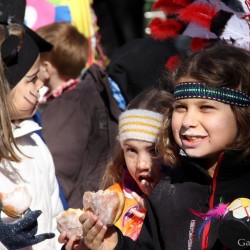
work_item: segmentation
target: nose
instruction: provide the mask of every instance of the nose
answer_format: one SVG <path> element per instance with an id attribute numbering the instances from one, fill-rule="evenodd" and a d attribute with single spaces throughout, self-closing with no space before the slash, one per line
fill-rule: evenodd
<path id="1" fill-rule="evenodd" d="M 195 111 L 191 109 L 189 111 L 188 109 L 183 118 L 182 125 L 185 128 L 196 127 L 198 122 L 197 112 L 193 112 Z"/>
<path id="2" fill-rule="evenodd" d="M 137 164 L 137 169 L 141 171 L 149 170 L 151 162 L 150 161 L 149 157 L 145 155 L 142 154 L 140 155 L 139 156 Z"/>
<path id="3" fill-rule="evenodd" d="M 37 91 L 39 91 L 44 85 L 44 83 L 38 78 L 37 77 L 36 83 Z"/>

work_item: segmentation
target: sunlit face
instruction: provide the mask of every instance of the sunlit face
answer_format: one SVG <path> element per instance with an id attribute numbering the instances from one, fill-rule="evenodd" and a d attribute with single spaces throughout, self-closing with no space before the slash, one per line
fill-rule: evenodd
<path id="1" fill-rule="evenodd" d="M 126 140 L 123 144 L 124 153 L 127 169 L 144 194 L 148 195 L 164 175 L 163 170 L 162 172 L 163 166 L 163 159 L 156 154 L 155 148 L 155 144 L 148 142 L 136 140 Z"/>
<path id="2" fill-rule="evenodd" d="M 220 153 L 235 140 L 238 131 L 235 116 L 230 106 L 221 102 L 205 99 L 182 99 L 174 101 L 174 109 L 172 119 L 172 126 L 174 137 L 178 145 L 185 151 L 188 156 L 198 158 L 207 158 L 211 160 L 217 159 Z"/>
<path id="3" fill-rule="evenodd" d="M 39 90 L 43 86 L 43 82 L 42 81 L 38 79 L 37 75 L 39 71 L 40 60 L 40 56 L 39 56 L 31 68 L 27 73 L 20 81 L 11 91 L 11 97 L 13 105 L 13 107 L 10 111 L 10 115 L 12 120 L 19 119 L 23 119 L 31 117 L 34 115 L 38 107 Z"/>

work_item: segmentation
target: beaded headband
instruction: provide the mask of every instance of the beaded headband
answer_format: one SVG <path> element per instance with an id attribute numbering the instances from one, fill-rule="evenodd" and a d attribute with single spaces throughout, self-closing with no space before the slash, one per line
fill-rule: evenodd
<path id="1" fill-rule="evenodd" d="M 163 119 L 163 115 L 159 113 L 147 110 L 139 109 L 133 109 L 129 110 L 123 111 L 119 118 L 119 138 L 121 143 L 126 140 L 131 139 L 143 140 L 144 141 L 155 143 L 159 134 L 161 126 L 162 126 Z"/>
<path id="2" fill-rule="evenodd" d="M 174 93 L 174 101 L 176 100 L 190 98 L 194 98 L 209 99 L 221 102 L 232 105 L 246 107 L 250 106 L 250 98 L 248 95 L 241 91 L 229 88 L 224 87 L 220 88 L 219 89 L 206 86 L 207 85 L 203 83 L 193 82 L 182 82 L 175 86 Z"/>

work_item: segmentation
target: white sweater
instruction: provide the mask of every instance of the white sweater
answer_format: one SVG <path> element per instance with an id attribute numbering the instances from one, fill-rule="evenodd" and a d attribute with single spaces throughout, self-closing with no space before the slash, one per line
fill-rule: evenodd
<path id="1" fill-rule="evenodd" d="M 14 136 L 18 147 L 23 153 L 32 158 L 28 158 L 19 154 L 22 158 L 22 162 L 18 163 L 2 160 L 0 163 L 0 192 L 10 193 L 17 186 L 26 186 L 31 194 L 32 200 L 30 208 L 32 210 L 41 210 L 42 214 L 38 218 L 38 230 L 37 234 L 53 232 L 57 235 L 53 239 L 47 240 L 30 247 L 22 248 L 26 250 L 30 249 L 39 250 L 50 250 L 61 249 L 61 245 L 57 242 L 58 233 L 56 227 L 56 217 L 63 209 L 61 201 L 59 197 L 59 190 L 57 181 L 55 175 L 55 169 L 51 154 L 42 139 L 34 132 L 42 129 L 32 120 L 23 120 L 13 131 Z M 3 212 L 2 214 L 3 221 L 9 222 L 11 217 L 7 217 Z M 6 249 L 0 242 L 0 250 Z"/>

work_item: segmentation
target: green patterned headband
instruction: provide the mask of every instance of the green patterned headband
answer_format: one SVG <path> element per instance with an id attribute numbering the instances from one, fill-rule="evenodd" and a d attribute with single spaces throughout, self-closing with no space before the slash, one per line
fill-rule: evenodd
<path id="1" fill-rule="evenodd" d="M 194 98 L 209 99 L 225 103 L 227 104 L 239 106 L 246 107 L 250 106 L 250 97 L 241 91 L 229 88 L 223 87 L 219 89 L 206 86 L 204 83 L 192 82 L 184 82 L 177 84 L 174 90 L 174 100 L 190 98 Z"/>

